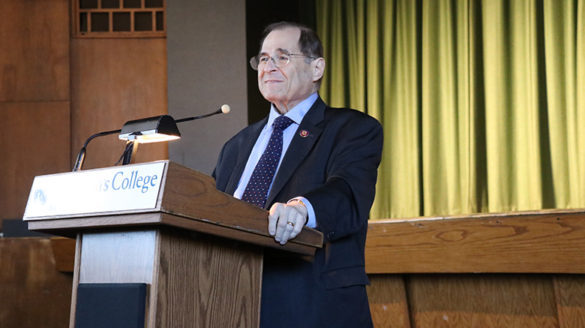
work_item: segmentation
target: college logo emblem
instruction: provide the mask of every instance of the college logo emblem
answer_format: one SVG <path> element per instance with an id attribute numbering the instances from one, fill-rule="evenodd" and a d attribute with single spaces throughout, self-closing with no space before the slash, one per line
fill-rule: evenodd
<path id="1" fill-rule="evenodd" d="M 34 193 L 34 199 L 37 203 L 38 202 L 43 205 L 46 203 L 46 196 L 42 189 L 37 189 Z"/>

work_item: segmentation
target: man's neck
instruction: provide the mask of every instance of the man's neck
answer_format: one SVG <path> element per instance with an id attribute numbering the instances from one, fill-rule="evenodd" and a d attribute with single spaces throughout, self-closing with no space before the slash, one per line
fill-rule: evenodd
<path id="1" fill-rule="evenodd" d="M 318 96 L 318 95 L 315 91 L 302 100 L 292 103 L 288 103 L 284 104 L 284 103 L 273 102 L 271 103 L 274 108 L 282 115 L 283 115 L 292 110 L 299 105 L 309 100 L 310 98 L 311 104 L 315 101 Z"/>

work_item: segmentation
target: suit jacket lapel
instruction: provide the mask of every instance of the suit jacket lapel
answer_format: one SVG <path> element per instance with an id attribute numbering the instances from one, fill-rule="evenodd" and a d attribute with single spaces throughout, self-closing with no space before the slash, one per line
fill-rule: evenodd
<path id="1" fill-rule="evenodd" d="M 266 124 L 268 120 L 268 116 L 266 118 L 250 126 L 249 127 L 249 133 L 242 138 L 243 139 L 240 150 L 237 157 L 235 166 L 226 187 L 225 193 L 232 195 L 235 192 L 253 147 L 257 140 L 263 128 Z"/>
<path id="2" fill-rule="evenodd" d="M 307 113 L 303 119 L 295 134 L 279 168 L 266 203 L 267 207 L 271 205 L 275 198 L 293 175 L 296 169 L 309 153 L 320 136 L 323 129 L 317 125 L 323 121 L 326 105 L 319 97 Z M 307 131 L 309 135 L 301 136 L 302 131 Z"/>

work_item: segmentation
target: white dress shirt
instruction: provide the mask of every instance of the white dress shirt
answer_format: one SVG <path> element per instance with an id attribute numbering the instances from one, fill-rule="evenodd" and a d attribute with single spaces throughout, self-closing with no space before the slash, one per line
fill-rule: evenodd
<path id="1" fill-rule="evenodd" d="M 275 107 L 271 105 L 270 113 L 266 124 L 260 134 L 251 152 L 237 187 L 233 195 L 236 198 L 241 199 L 247 185 L 257 164 L 265 149 L 268 143 L 273 130 L 272 124 L 277 117 L 281 115 Z M 302 120 L 317 99 L 319 94 L 313 93 L 307 98 L 288 111 L 285 115 L 294 122 L 283 131 L 283 143 L 282 152 L 275 174 L 276 175 L 286 152 Z M 307 227 L 316 228 L 316 220 L 314 210 L 309 201 L 303 197 L 296 197 L 292 199 L 300 199 L 306 205 L 308 212 L 308 218 Z M 272 187 L 272 182 L 268 192 L 269 194 Z"/>

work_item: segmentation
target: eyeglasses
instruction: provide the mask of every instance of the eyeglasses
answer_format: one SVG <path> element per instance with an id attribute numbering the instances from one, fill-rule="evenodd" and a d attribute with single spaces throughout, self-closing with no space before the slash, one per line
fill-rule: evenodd
<path id="1" fill-rule="evenodd" d="M 257 70 L 262 69 L 271 60 L 276 67 L 281 68 L 287 65 L 292 57 L 305 57 L 313 60 L 318 58 L 317 57 L 309 56 L 302 54 L 293 54 L 283 53 L 279 54 L 275 57 L 264 54 L 255 56 L 251 58 L 249 62 L 253 70 Z"/>

